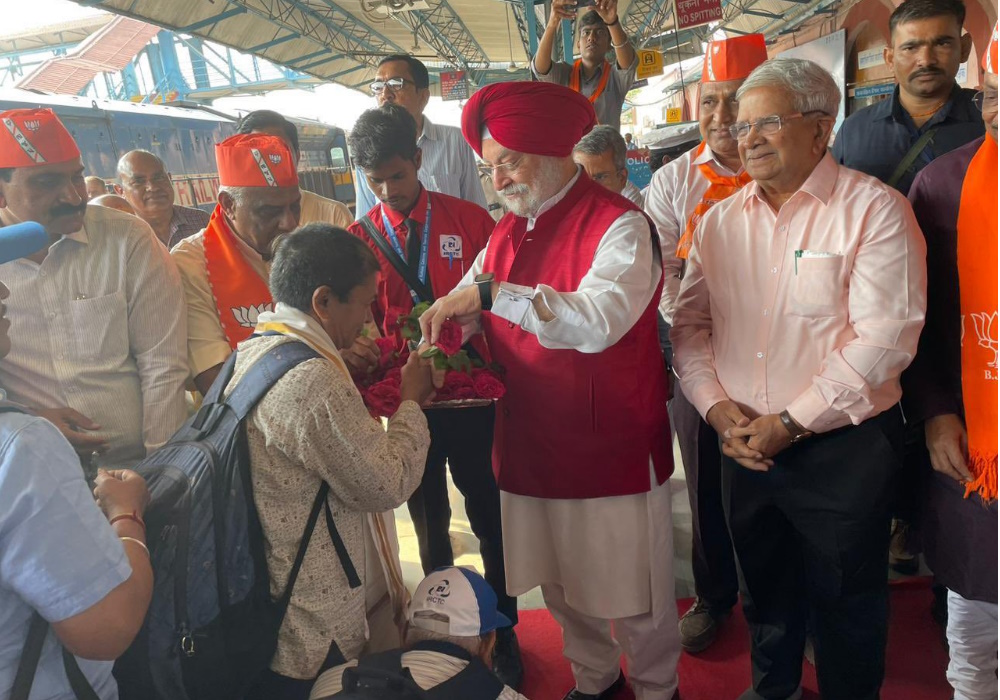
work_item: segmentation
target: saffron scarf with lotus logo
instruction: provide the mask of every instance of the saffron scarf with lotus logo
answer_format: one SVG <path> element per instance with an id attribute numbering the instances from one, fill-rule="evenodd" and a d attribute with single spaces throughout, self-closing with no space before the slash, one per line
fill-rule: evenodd
<path id="1" fill-rule="evenodd" d="M 962 378 L 963 400 L 968 438 L 969 468 L 974 480 L 966 485 L 966 496 L 976 491 L 987 503 L 997 499 L 998 427 L 998 270 L 997 266 L 998 254 L 998 146 L 988 135 L 970 163 L 962 187 L 957 228 L 958 236 L 958 263 L 962 324 Z"/>
<path id="2" fill-rule="evenodd" d="M 240 244 L 222 212 L 221 207 L 217 205 L 205 230 L 204 237 L 204 249 L 209 283 L 216 305 L 218 316 L 230 346 L 234 351 L 237 345 L 253 333 L 260 313 L 273 310 L 273 301 L 266 282 L 246 259 L 240 249 Z"/>

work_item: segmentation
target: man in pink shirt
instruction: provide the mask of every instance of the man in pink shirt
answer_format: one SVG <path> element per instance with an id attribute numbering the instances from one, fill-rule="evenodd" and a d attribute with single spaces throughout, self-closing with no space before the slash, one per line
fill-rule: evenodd
<path id="1" fill-rule="evenodd" d="M 782 700 L 799 697 L 807 617 L 812 616 L 820 691 L 825 700 L 877 700 L 883 677 L 888 610 L 885 564 L 888 549 L 890 486 L 900 465 L 902 430 L 899 377 L 915 353 L 926 303 L 925 246 L 906 198 L 873 178 L 837 165 L 826 151 L 841 95 L 830 74 L 810 61 L 777 58 L 758 67 L 738 90 L 739 112 L 732 130 L 742 161 L 754 182 L 708 211 L 696 230 L 673 318 L 674 360 L 685 394 L 723 439 L 723 501 L 737 556 L 744 610 L 751 630 L 753 685 L 740 700 Z"/>

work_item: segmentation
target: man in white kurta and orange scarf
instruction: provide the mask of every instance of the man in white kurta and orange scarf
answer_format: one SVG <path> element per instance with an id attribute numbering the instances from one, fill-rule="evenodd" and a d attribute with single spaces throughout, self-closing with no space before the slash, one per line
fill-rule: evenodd
<path id="1" fill-rule="evenodd" d="M 924 553 L 936 579 L 948 588 L 948 638 L 950 658 L 947 676 L 958 700 L 996 699 L 997 695 L 997 597 L 998 327 L 997 323 L 998 37 L 996 28 L 982 61 L 983 85 L 979 103 L 987 135 L 936 159 L 918 174 L 908 194 L 928 246 L 928 304 L 926 322 L 914 362 L 903 378 L 903 405 L 909 420 L 924 421 L 926 440 L 933 468 L 926 494 L 923 534 Z"/>
<path id="2" fill-rule="evenodd" d="M 463 135 L 492 170 L 494 185 L 510 209 L 460 285 L 421 317 L 424 337 L 434 342 L 442 322 L 452 317 L 471 330 L 482 327 L 495 360 L 505 367 L 507 392 L 497 410 L 494 462 L 500 490 L 508 594 L 518 595 L 540 585 L 546 605 L 563 630 L 565 656 L 570 660 L 576 685 L 565 700 L 610 699 L 625 683 L 619 664 L 624 651 L 633 690 L 638 700 L 672 700 L 677 692 L 676 667 L 680 652 L 673 587 L 670 494 L 666 483 L 673 466 L 666 402 L 667 382 L 657 339 L 656 314 L 662 277 L 659 247 L 651 222 L 631 202 L 594 182 L 572 161 L 572 148 L 597 122 L 588 100 L 563 86 L 516 82 L 487 86 L 471 97 L 463 112 Z"/>

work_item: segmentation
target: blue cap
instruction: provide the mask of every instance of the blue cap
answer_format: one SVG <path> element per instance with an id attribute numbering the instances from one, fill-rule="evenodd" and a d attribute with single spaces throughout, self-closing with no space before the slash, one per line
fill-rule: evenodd
<path id="1" fill-rule="evenodd" d="M 429 574 L 417 587 L 409 606 L 408 619 L 412 626 L 445 635 L 457 637 L 475 637 L 484 635 L 499 628 L 511 626 L 511 621 L 497 610 L 497 597 L 491 586 L 474 570 L 464 567 L 442 567 Z"/>

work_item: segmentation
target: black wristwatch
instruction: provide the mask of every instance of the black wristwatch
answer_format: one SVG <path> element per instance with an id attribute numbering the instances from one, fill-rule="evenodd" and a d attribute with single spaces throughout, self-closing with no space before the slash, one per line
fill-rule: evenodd
<path id="1" fill-rule="evenodd" d="M 480 273 L 474 277 L 474 281 L 479 290 L 482 311 L 487 311 L 491 310 L 493 304 L 492 289 L 492 284 L 495 278 L 494 273 Z"/>
<path id="2" fill-rule="evenodd" d="M 790 434 L 792 443 L 796 443 L 812 435 L 813 433 L 804 428 L 795 421 L 790 415 L 786 409 L 778 415 L 783 425 Z"/>
<path id="3" fill-rule="evenodd" d="M 614 26 L 620 23 L 620 19 L 616 15 L 615 21 L 611 23 L 606 23 L 605 21 L 605 26 L 609 27 Z"/>

